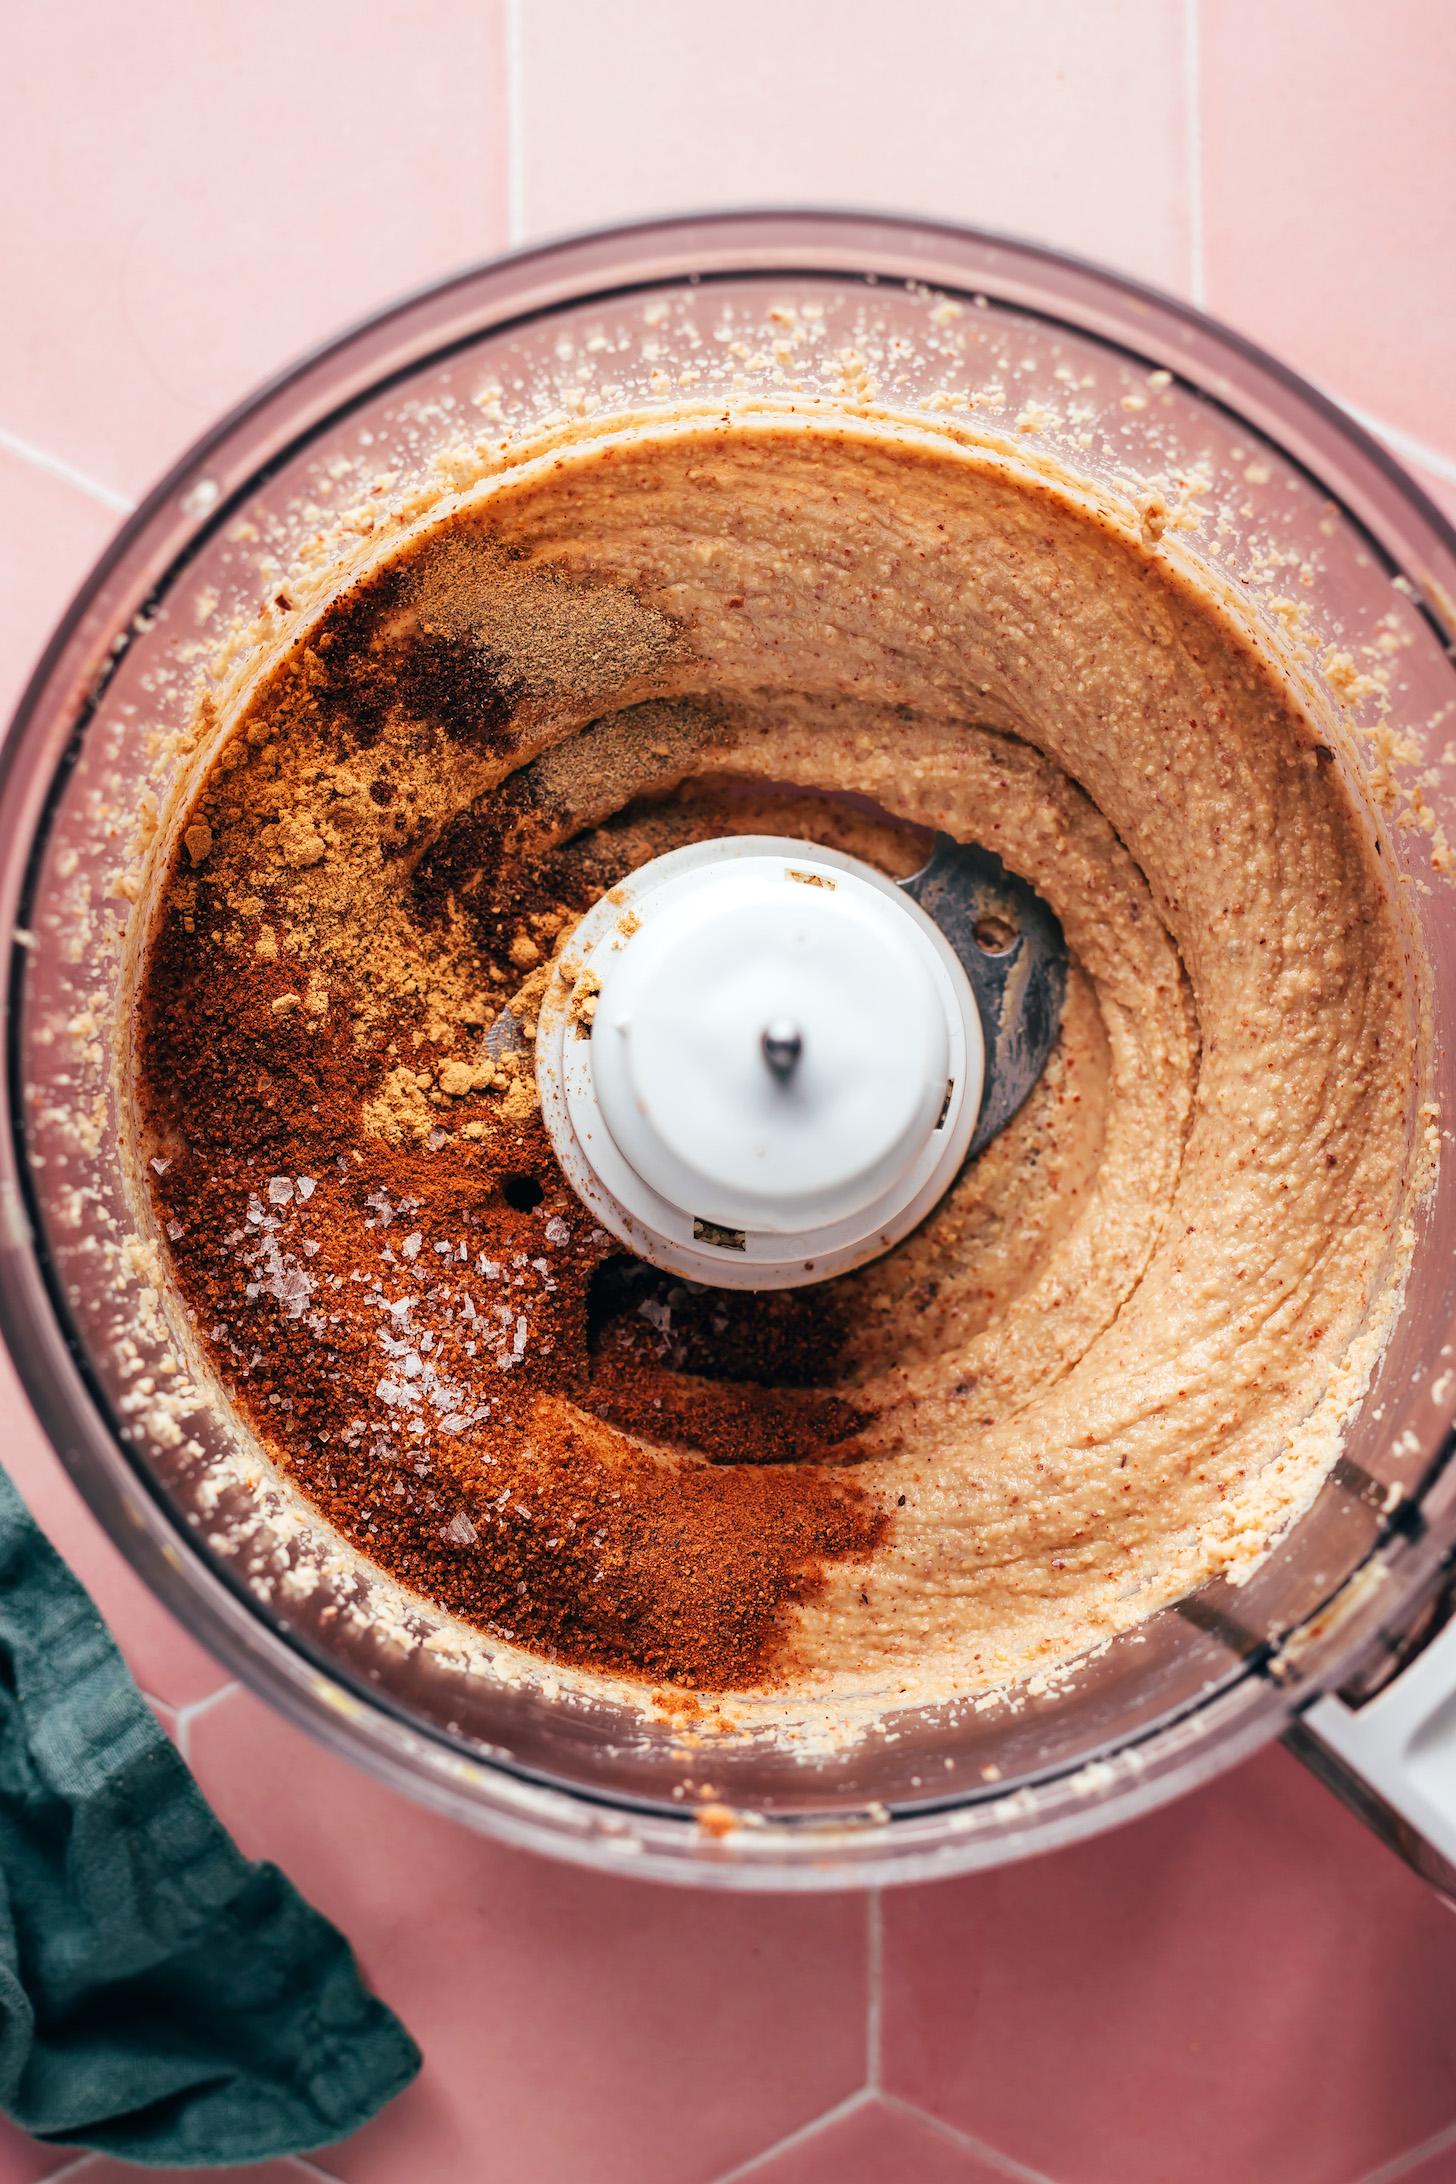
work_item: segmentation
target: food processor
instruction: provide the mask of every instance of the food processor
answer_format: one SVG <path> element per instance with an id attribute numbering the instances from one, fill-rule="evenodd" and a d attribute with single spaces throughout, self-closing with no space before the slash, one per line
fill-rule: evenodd
<path id="1" fill-rule="evenodd" d="M 128 1087 L 129 993 L 145 911 L 144 876 L 198 757 L 197 690 L 248 667 L 232 625 L 283 636 L 298 596 L 325 587 L 341 541 L 420 513 L 548 434 L 590 434 L 653 406 L 896 414 L 930 433 L 965 423 L 1008 463 L 1062 463 L 1118 522 L 1153 528 L 1240 598 L 1271 654 L 1351 724 L 1341 762 L 1377 818 L 1427 1017 L 1431 1120 L 1446 1155 L 1456 987 L 1456 903 L 1445 833 L 1456 826 L 1456 537 L 1422 492 L 1341 410 L 1269 358 L 1180 303 L 1050 251 L 940 224 L 870 215 L 768 212 L 649 222 L 516 253 L 389 310 L 280 377 L 198 443 L 125 526 L 75 600 L 31 680 L 0 758 L 8 1052 L 0 1151 L 0 1320 L 37 1412 L 99 1519 L 175 1614 L 251 1687 L 352 1759 L 441 1809 L 519 1844 L 653 1878 L 752 1888 L 824 1888 L 948 1875 L 1065 1843 L 1165 1802 L 1280 1735 L 1440 1887 L 1456 1885 L 1456 1625 L 1446 1621 L 1456 1505 L 1451 1456 L 1456 1371 L 1456 1174 L 1443 1156 L 1416 1218 L 1405 1301 L 1323 1488 L 1243 1585 L 1218 1582 L 1166 1607 L 1059 1678 L 970 1705 L 900 1709 L 853 1739 L 692 1733 L 564 1681 L 461 1627 L 351 1553 L 263 1456 L 187 1351 L 138 1199 Z M 731 860 L 676 851 L 632 878 L 648 909 L 626 947 L 605 916 L 580 949 L 618 951 L 595 997 L 619 1060 L 589 1072 L 569 1021 L 542 1019 L 547 1120 L 567 1177 L 612 1234 L 694 1279 L 791 1285 L 894 1245 L 1034 1077 L 1056 1027 L 1060 935 L 1025 902 L 1009 947 L 976 889 L 1014 884 L 943 844 L 901 890 L 808 842 L 736 836 Z M 823 1163 L 764 1175 L 726 1087 L 740 1067 L 763 1103 L 814 1097 L 849 930 L 810 897 L 839 892 L 878 957 L 879 1018 L 919 1061 L 813 1141 Z M 656 1070 L 653 1007 L 692 1008 L 727 885 L 743 935 L 773 890 L 797 890 L 825 979 L 771 991 L 764 975 L 690 1101 Z"/>

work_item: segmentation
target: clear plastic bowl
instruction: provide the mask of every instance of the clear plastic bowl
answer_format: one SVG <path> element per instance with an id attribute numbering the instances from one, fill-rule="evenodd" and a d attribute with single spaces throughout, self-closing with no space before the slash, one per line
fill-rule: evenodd
<path id="1" fill-rule="evenodd" d="M 360 1565 L 309 1592 L 287 1585 L 288 1566 L 330 1545 L 319 1522 L 253 1460 L 222 1405 L 168 1402 L 173 1335 L 134 1232 L 114 1074 L 118 986 L 133 908 L 124 874 L 139 811 L 167 791 L 209 631 L 258 601 L 361 488 L 389 507 L 449 475 L 461 445 L 658 402 L 875 401 L 940 422 L 967 415 L 1012 450 L 1059 453 L 1109 500 L 1131 506 L 1154 471 L 1209 513 L 1187 549 L 1236 582 L 1279 646 L 1269 549 L 1316 569 L 1306 604 L 1332 644 L 1355 653 L 1396 633 L 1396 701 L 1427 807 L 1456 834 L 1456 750 L 1448 747 L 1456 538 L 1427 498 L 1346 415 L 1278 364 L 1197 313 L 1125 280 L 1046 251 L 942 225 L 830 213 L 753 213 L 648 224 L 569 240 L 492 263 L 381 315 L 285 374 L 199 442 L 125 526 L 71 606 L 24 697 L 0 762 L 3 915 L 18 935 L 7 964 L 8 1073 L 0 1135 L 0 1320 L 39 1414 L 94 1510 L 148 1582 L 229 1667 L 288 1714 L 371 1770 L 479 1827 L 579 1861 L 680 1880 L 799 1889 L 945 1874 L 1065 1842 L 1170 1798 L 1266 1741 L 1420 1609 L 1455 1534 L 1448 1358 L 1456 1322 L 1456 1173 L 1448 1161 L 1421 1217 L 1408 1301 L 1330 1481 L 1247 1587 L 1210 1589 L 1157 1615 L 1053 1693 L 979 1711 L 905 1713 L 852 1749 L 811 1758 L 748 1740 L 714 1742 L 714 1793 L 740 1822 L 721 1834 L 695 1821 L 673 1732 L 526 1680 L 449 1667 L 427 1610 Z M 1418 823 L 1388 830 L 1432 983 L 1435 1094 L 1446 1109 L 1456 988 L 1456 891 L 1430 874 L 1431 835 Z M 782 361 L 773 347 L 787 311 L 813 334 Z"/>

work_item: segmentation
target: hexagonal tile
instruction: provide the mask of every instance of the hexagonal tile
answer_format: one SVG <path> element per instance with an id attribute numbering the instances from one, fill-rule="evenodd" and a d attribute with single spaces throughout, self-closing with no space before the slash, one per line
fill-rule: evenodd
<path id="1" fill-rule="evenodd" d="M 522 10 L 524 129 L 522 195 L 530 234 L 699 205 L 841 203 L 920 211 L 1037 237 L 1184 288 L 1189 265 L 1182 10 L 1151 0 L 1092 9 L 1075 1 L 921 0 L 897 35 L 888 35 L 881 0 L 838 0 L 830 23 L 823 8 L 738 0 L 730 16 L 675 0 L 634 0 L 631 9 L 580 6 L 579 0 L 531 0 Z"/>
<path id="2" fill-rule="evenodd" d="M 1398 2184 L 1456 2184 L 1456 2144 L 1446 2143 L 1426 2158 L 1400 2170 Z M 1374 2180 L 1374 2184 L 1386 2184 L 1386 2179 Z"/>
<path id="3" fill-rule="evenodd" d="M 1307 0 L 1265 0 L 1254 10 L 1240 0 L 1203 0 L 1199 11 L 1202 162 L 1208 305 L 1336 391 L 1456 454 L 1456 394 L 1449 365 L 1456 332 L 1456 297 L 1439 272 L 1456 254 L 1456 194 L 1451 189 L 1452 40 L 1445 0 L 1407 0 L 1387 24 L 1359 5 L 1328 5 L 1313 14 Z"/>
<path id="4" fill-rule="evenodd" d="M 97 1603 L 142 1689 L 173 1707 L 187 1706 L 225 1686 L 228 1672 L 192 1640 L 134 1572 L 91 1514 L 35 1420 L 6 1353 L 0 1348 L 0 1427 L 6 1468 L 39 1523 Z"/>
<path id="5" fill-rule="evenodd" d="M 110 508 L 72 483 L 0 444 L 0 506 L 5 513 L 0 537 L 0 725 L 7 719 L 54 625 L 84 575 L 122 519 L 120 510 Z"/>
<path id="6" fill-rule="evenodd" d="M 291 359 L 355 318 L 500 247 L 505 231 L 504 18 L 501 0 L 425 0 L 361 10 L 349 0 L 253 0 L 244 32 L 230 11 L 141 0 L 121 11 L 104 0 L 69 0 L 64 8 L 21 9 L 8 27 L 7 71 L 26 96 L 12 101 L 0 143 L 0 187 L 25 213 L 0 234 L 0 274 L 12 335 L 0 353 L 0 424 L 108 483 L 136 491 L 222 410 Z"/>
<path id="7" fill-rule="evenodd" d="M 41 2143 L 20 2130 L 5 2117 L 0 2116 L 0 2184 L 38 2184 L 61 2168 L 75 2161 L 75 2150 Z"/>
<path id="8" fill-rule="evenodd" d="M 1274 1750 L 1169 1809 L 1078 1847 L 985 1876 L 891 1894 L 885 1908 L 885 2083 L 895 2092 L 1067 2184 L 1223 2184 L 1231 2178 L 1277 2179 L 1279 2184 L 1351 2184 L 1456 2120 L 1456 1918 L 1291 1758 Z"/>
<path id="9" fill-rule="evenodd" d="M 593 2184 L 703 2184 L 840 2102 L 862 2081 L 865 2056 L 866 1925 L 863 1901 L 849 1896 L 791 1899 L 690 1891 L 586 1872 L 503 1848 L 418 1808 L 328 1753 L 241 1692 L 217 1702 L 191 1725 L 190 1759 L 206 1792 L 248 1852 L 273 1857 L 354 1942 L 366 1974 L 409 2026 L 426 2054 L 424 2074 L 382 2117 L 324 2158 L 346 2184 L 398 2184 L 405 2176 L 471 2184 L 487 2146 L 493 2174 L 591 2180 Z"/>
<path id="10" fill-rule="evenodd" d="M 929 2120 L 895 2105 L 870 2099 L 751 2168 L 752 2184 L 1005 2184 L 1006 2170 L 984 2161 Z"/>

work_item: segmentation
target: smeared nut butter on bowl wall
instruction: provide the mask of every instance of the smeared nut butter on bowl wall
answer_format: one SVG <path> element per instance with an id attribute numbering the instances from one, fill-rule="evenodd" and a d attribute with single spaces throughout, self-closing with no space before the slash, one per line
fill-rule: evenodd
<path id="1" fill-rule="evenodd" d="M 652 412 L 507 465 L 357 569 L 221 723 L 157 890 L 134 1044 L 156 1221 L 197 1342 L 262 1446 L 361 1556 L 506 1646 L 642 1689 L 888 1706 L 989 1692 L 1049 1674 L 1215 1575 L 1245 1576 L 1326 1475 L 1399 1298 L 1420 1056 L 1397 930 L 1370 822 L 1290 676 L 1186 557 L 1105 518 L 1066 476 L 908 419 L 772 413 Z M 576 1200 L 549 1153 L 528 1045 L 493 1053 L 491 1023 L 572 1004 L 570 938 L 578 917 L 633 869 L 673 846 L 738 832 L 806 837 L 903 876 L 922 864 L 933 829 L 992 848 L 1060 919 L 1070 963 L 1058 1044 L 1026 1103 L 906 1242 L 851 1274 L 793 1291 L 694 1288 L 628 1257 Z"/>

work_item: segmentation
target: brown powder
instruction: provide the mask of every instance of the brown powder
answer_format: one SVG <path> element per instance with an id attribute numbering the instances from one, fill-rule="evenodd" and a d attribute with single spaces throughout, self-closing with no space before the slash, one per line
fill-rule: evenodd
<path id="1" fill-rule="evenodd" d="M 155 1199 L 182 1293 L 219 1373 L 265 1444 L 351 1544 L 419 1592 L 494 1634 L 556 1659 L 714 1691 L 768 1681 L 790 1665 L 793 1609 L 818 1591 L 829 1563 L 870 1554 L 888 1518 L 850 1470 L 864 1415 L 831 1388 L 845 1330 L 829 1292 L 746 1299 L 675 1285 L 625 1259 L 578 1205 L 555 1166 L 538 1112 L 530 1050 L 489 1054 L 487 1030 L 505 1004 L 529 1038 L 540 993 L 581 909 L 659 847 L 756 817 L 724 810 L 715 796 L 660 801 L 712 738 L 718 714 L 705 700 L 642 701 L 641 679 L 682 643 L 679 630 L 620 590 L 570 582 L 504 555 L 477 526 L 460 526 L 350 593 L 277 671 L 234 732 L 198 796 L 160 904 L 145 978 L 141 1050 Z M 520 765 L 545 720 L 575 709 L 577 731 Z"/>

